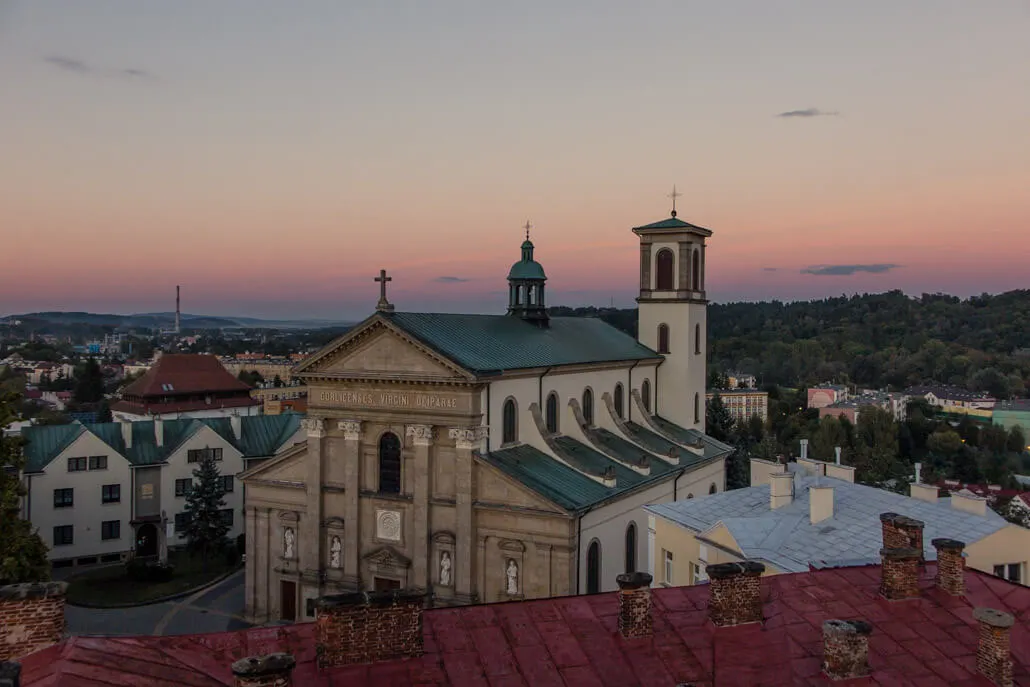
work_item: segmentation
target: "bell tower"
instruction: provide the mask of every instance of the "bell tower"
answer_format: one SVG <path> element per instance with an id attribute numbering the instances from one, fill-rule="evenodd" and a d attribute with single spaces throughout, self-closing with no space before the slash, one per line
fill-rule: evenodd
<path id="1" fill-rule="evenodd" d="M 534 258 L 534 245 L 530 239 L 529 233 L 532 226 L 527 220 L 525 227 L 526 237 L 521 246 L 521 259 L 512 265 L 508 276 L 509 286 L 509 304 L 507 314 L 533 323 L 541 327 L 548 327 L 549 319 L 545 299 L 545 287 L 546 277 L 543 267 Z"/>
<path id="2" fill-rule="evenodd" d="M 707 304 L 705 285 L 705 240 L 712 235 L 712 231 L 678 219 L 675 204 L 678 195 L 674 187 L 671 196 L 673 205 L 670 217 L 653 223 L 633 228 L 640 241 L 638 316 L 638 341 L 664 355 L 665 360 L 657 369 L 655 413 L 683 427 L 705 431 Z"/>

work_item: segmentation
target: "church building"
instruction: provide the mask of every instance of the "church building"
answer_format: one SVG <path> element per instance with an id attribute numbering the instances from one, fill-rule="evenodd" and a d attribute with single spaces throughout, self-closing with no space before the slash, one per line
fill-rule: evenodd
<path id="1" fill-rule="evenodd" d="M 509 275 L 508 307 L 505 316 L 400 312 L 387 299 L 388 275 L 380 273 L 381 296 L 375 313 L 297 367 L 293 374 L 309 387 L 307 441 L 246 472 L 246 610 L 254 622 L 311 619 L 318 596 L 352 590 L 418 589 L 436 606 L 610 591 L 619 572 L 645 570 L 654 559 L 643 506 L 724 491 L 727 446 L 705 435 L 706 330 L 705 250 L 710 231 L 678 219 L 674 209 L 671 218 L 632 229 L 640 244 L 639 335 L 637 340 L 598 319 L 548 316 L 545 273 L 528 233 Z"/>

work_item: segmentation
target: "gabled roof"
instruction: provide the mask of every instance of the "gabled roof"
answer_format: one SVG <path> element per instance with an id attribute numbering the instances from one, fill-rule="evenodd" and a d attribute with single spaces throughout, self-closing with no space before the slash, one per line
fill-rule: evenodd
<path id="1" fill-rule="evenodd" d="M 74 637 L 21 659 L 23 686 L 132 687 L 155 684 L 230 687 L 232 661 L 281 651 L 294 656 L 293 684 L 305 687 L 377 687 L 385 685 L 435 685 L 442 687 L 509 685 L 515 687 L 609 685 L 621 687 L 692 685 L 782 687 L 831 684 L 820 672 L 824 653 L 822 623 L 833 618 L 864 619 L 873 625 L 869 643 L 870 677 L 841 684 L 912 685 L 988 685 L 975 671 L 979 632 L 972 608 L 987 607 L 1013 614 L 1016 620 L 1010 632 L 1015 684 L 1025 684 L 1030 666 L 1030 589 L 974 570 L 965 571 L 966 596 L 954 597 L 934 589 L 935 564 L 920 571 L 920 599 L 888 603 L 878 595 L 881 572 L 878 566 L 814 571 L 761 578 L 764 622 L 718 629 L 708 620 L 709 585 L 652 589 L 653 638 L 623 639 L 618 631 L 618 592 L 425 610 L 422 625 L 424 651 L 422 656 L 326 669 L 317 668 L 315 623 L 196 635 L 123 637 Z"/>
<path id="2" fill-rule="evenodd" d="M 274 456 L 299 429 L 301 416 L 295 412 L 271 416 L 240 416 L 241 436 L 238 440 L 232 431 L 230 418 L 188 418 L 163 421 L 163 441 L 161 446 L 157 446 L 154 421 L 129 422 L 132 434 L 131 447 L 126 447 L 123 434 L 123 423 L 101 423 L 57 425 L 28 427 L 22 430 L 22 436 L 27 442 L 24 448 L 26 463 L 25 472 L 41 472 L 84 432 L 92 433 L 135 466 L 139 467 L 163 463 L 185 441 L 206 427 L 214 431 L 228 443 L 241 452 L 244 458 Z"/>
<path id="3" fill-rule="evenodd" d="M 124 397 L 164 397 L 180 395 L 237 391 L 249 391 L 250 387 L 229 373 L 214 355 L 176 354 L 163 354 L 143 376 L 133 382 L 121 392 Z"/>
<path id="4" fill-rule="evenodd" d="M 937 537 L 953 538 L 971 544 L 1005 527 L 1009 523 L 988 508 L 984 517 L 960 510 L 947 503 L 932 503 L 872 487 L 832 478 L 795 473 L 794 501 L 772 511 L 768 485 L 732 490 L 697 499 L 645 506 L 646 510 L 698 533 L 709 531 L 721 523 L 737 541 L 745 557 L 764 560 L 785 571 L 803 571 L 814 565 L 831 565 L 844 561 L 877 561 L 882 544 L 879 514 L 886 512 L 894 512 L 924 521 L 924 554 L 927 559 L 934 560 L 937 554 L 931 543 Z M 834 516 L 813 525 L 810 521 L 809 488 L 817 485 L 834 487 Z"/>
<path id="5" fill-rule="evenodd" d="M 641 344 L 632 337 L 596 318 L 551 317 L 548 327 L 541 327 L 520 318 L 503 315 L 479 315 L 394 312 L 379 315 L 415 339 L 466 369 L 479 374 L 500 372 L 508 370 L 594 363 L 661 359 L 661 355 Z"/>

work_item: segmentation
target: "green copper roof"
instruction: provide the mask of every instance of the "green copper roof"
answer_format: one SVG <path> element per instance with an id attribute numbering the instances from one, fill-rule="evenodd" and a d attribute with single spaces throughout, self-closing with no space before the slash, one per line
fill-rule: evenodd
<path id="1" fill-rule="evenodd" d="M 733 447 L 723 443 L 697 430 L 683 428 L 678 425 L 658 416 L 653 416 L 652 419 L 660 430 L 678 442 L 689 444 L 700 438 L 704 444 L 704 459 L 722 454 L 727 454 L 733 451 Z"/>
<path id="2" fill-rule="evenodd" d="M 596 318 L 551 317 L 547 328 L 542 328 L 516 317 L 501 315 L 473 315 L 394 312 L 381 315 L 418 340 L 468 370 L 477 373 L 489 373 L 507 370 L 602 362 L 659 359 L 660 355 L 619 330 Z"/>
<path id="3" fill-rule="evenodd" d="M 243 454 L 245 458 L 273 456 L 299 428 L 301 416 L 295 412 L 272 416 L 241 416 L 241 438 L 237 440 L 233 433 L 230 418 L 184 418 L 163 421 L 163 441 L 161 447 L 157 445 L 153 421 L 131 422 L 132 442 L 131 448 L 126 448 L 121 423 L 74 424 L 30 427 L 23 430 L 22 435 L 27 441 L 24 449 L 26 458 L 26 472 L 40 472 L 57 457 L 84 431 L 91 432 L 136 467 L 163 463 L 180 445 L 203 427 L 209 427 Z"/>
<path id="4" fill-rule="evenodd" d="M 658 230 L 662 229 L 683 230 L 698 230 L 710 234 L 710 230 L 688 223 L 673 216 L 653 223 L 633 228 L 633 231 L 642 230 Z"/>
<path id="5" fill-rule="evenodd" d="M 515 279 L 546 280 L 546 276 L 542 265 L 534 260 L 520 260 L 512 265 L 511 269 L 508 276 L 509 280 Z"/>
<path id="6" fill-rule="evenodd" d="M 480 457 L 487 463 L 499 469 L 515 480 L 566 510 L 575 512 L 608 497 L 612 490 L 572 469 L 529 445 L 520 445 L 488 453 Z"/>

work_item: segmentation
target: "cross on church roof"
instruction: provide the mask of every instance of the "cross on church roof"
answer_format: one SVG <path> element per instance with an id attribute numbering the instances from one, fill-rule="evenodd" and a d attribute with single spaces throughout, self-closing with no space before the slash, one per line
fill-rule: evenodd
<path id="1" fill-rule="evenodd" d="M 526 233 L 526 240 L 528 241 L 530 238 L 530 231 L 533 226 L 530 222 L 531 221 L 527 220 L 526 223 L 523 228 L 525 229 Z"/>
<path id="2" fill-rule="evenodd" d="M 676 204 L 676 199 L 684 194 L 678 193 L 674 184 L 672 191 L 672 193 L 668 195 L 672 200 L 672 206 L 671 217 L 677 217 Z"/>
<path id="3" fill-rule="evenodd" d="M 380 283 L 380 297 L 376 307 L 376 311 L 393 311 L 394 307 L 387 299 L 386 291 L 388 282 L 392 281 L 392 277 L 387 276 L 387 273 L 385 269 L 381 269 L 379 276 L 374 279 L 374 281 Z"/>

